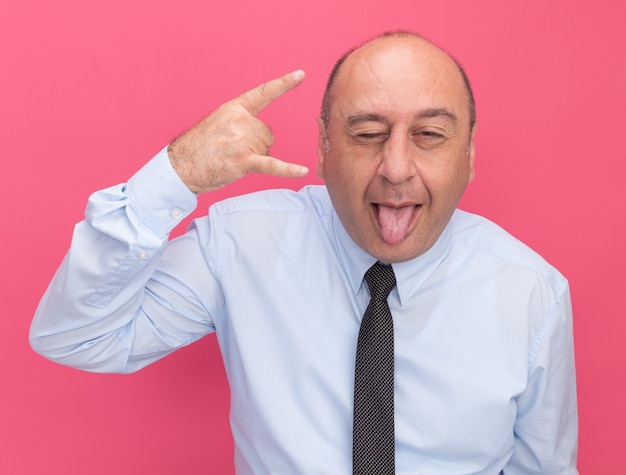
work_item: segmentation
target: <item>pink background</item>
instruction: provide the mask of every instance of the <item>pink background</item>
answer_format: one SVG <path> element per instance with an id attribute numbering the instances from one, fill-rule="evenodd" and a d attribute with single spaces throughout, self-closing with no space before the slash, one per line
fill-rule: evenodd
<path id="1" fill-rule="evenodd" d="M 315 167 L 316 117 L 325 79 L 336 58 L 348 47 L 386 29 L 407 28 L 420 31 L 460 58 L 473 82 L 478 104 L 477 177 L 462 202 L 462 207 L 492 218 L 545 256 L 570 279 L 573 297 L 580 405 L 580 472 L 587 474 L 623 473 L 626 382 L 624 378 L 626 315 L 621 298 L 625 293 L 626 222 L 624 218 L 626 47 L 623 1 L 389 1 L 284 0 L 216 2 L 196 0 L 167 1 L 3 0 L 0 6 L 0 107 L 2 267 L 0 450 L 0 474 L 115 474 L 232 473 L 232 442 L 228 426 L 228 391 L 214 337 L 209 337 L 132 376 L 86 374 L 51 364 L 33 353 L 26 342 L 29 322 L 39 300 L 68 246 L 73 224 L 81 219 L 87 196 L 94 190 L 123 181 L 169 141 L 222 102 L 259 83 L 299 67 L 309 74 L 304 84 L 262 113 L 277 135 L 274 155 Z M 217 198 L 265 187 L 298 187 L 316 178 L 291 181 L 252 176 L 231 187 L 201 199 L 200 214 Z"/>

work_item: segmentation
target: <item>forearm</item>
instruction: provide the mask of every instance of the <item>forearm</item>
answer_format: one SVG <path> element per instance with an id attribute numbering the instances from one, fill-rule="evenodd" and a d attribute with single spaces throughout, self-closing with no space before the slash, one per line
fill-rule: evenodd
<path id="1" fill-rule="evenodd" d="M 167 154 L 161 153 L 134 176 L 128 183 L 97 192 L 90 198 L 86 213 L 86 220 L 76 226 L 70 249 L 41 301 L 31 327 L 31 344 L 36 351 L 54 361 L 92 371 L 125 372 L 138 369 L 128 362 L 136 354 L 149 352 L 149 348 L 142 348 L 142 342 L 162 350 L 155 352 L 153 359 L 159 358 L 159 352 L 167 353 L 173 341 L 157 345 L 152 339 L 137 335 L 137 331 L 150 332 L 149 324 L 152 320 L 145 312 L 153 297 L 146 292 L 146 287 L 157 269 L 170 232 L 195 206 L 195 198 L 168 168 Z"/>
<path id="2" fill-rule="evenodd" d="M 212 330 L 211 318 L 199 302 L 204 298 L 214 303 L 220 301 L 219 286 L 203 262 L 202 250 L 193 231 L 176 245 L 167 244 L 168 234 L 196 205 L 195 193 L 215 190 L 252 172 L 302 178 L 308 171 L 306 167 L 281 161 L 268 155 L 274 138 L 269 127 L 255 117 L 271 102 L 302 82 L 305 73 L 297 71 L 263 84 L 226 103 L 179 137 L 171 145 L 171 156 L 164 150 L 138 172 L 128 183 L 96 193 L 90 198 L 85 221 L 77 225 L 70 250 L 39 306 L 31 327 L 31 346 L 44 356 L 61 363 L 93 371 L 124 372 L 135 370 Z M 167 248 L 173 254 L 181 253 L 180 259 L 167 261 L 165 267 L 161 256 Z M 198 281 L 206 284 L 198 290 Z"/>

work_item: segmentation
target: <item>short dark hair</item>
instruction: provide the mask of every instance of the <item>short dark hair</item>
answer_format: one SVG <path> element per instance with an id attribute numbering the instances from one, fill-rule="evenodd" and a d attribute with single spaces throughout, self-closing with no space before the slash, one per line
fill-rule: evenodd
<path id="1" fill-rule="evenodd" d="M 325 128 L 328 131 L 330 111 L 330 104 L 332 100 L 332 91 L 337 76 L 345 60 L 354 52 L 369 43 L 377 39 L 387 37 L 411 37 L 421 39 L 430 43 L 437 47 L 439 47 L 417 33 L 405 30 L 386 31 L 385 32 L 359 45 L 352 48 L 344 53 L 335 64 L 329 76 L 324 93 L 321 106 L 321 118 Z M 469 78 L 461 64 L 452 56 L 440 48 L 438 48 L 450 57 L 457 67 L 462 77 L 466 91 L 469 105 L 470 119 L 470 131 L 472 130 L 476 121 L 476 105 L 473 92 Z"/>

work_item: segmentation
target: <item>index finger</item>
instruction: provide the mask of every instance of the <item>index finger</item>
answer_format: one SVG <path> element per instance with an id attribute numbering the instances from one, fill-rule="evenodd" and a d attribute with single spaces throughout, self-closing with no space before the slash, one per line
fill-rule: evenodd
<path id="1" fill-rule="evenodd" d="M 255 116 L 268 105 L 273 101 L 285 93 L 299 85 L 304 80 L 305 74 L 303 70 L 296 70 L 281 77 L 271 80 L 252 89 L 244 93 L 234 100 L 241 105 L 251 114 Z"/>

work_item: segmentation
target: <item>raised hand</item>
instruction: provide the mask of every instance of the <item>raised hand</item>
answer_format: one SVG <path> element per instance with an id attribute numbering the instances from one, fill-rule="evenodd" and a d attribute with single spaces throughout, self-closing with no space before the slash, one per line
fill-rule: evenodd
<path id="1" fill-rule="evenodd" d="M 218 189 L 242 177 L 250 172 L 289 177 L 302 177 L 308 173 L 308 169 L 303 166 L 282 161 L 269 155 L 269 148 L 273 145 L 274 137 L 269 127 L 257 118 L 257 114 L 273 101 L 302 82 L 305 76 L 303 71 L 298 70 L 263 84 L 222 105 L 192 128 L 173 141 L 167 151 L 173 167 L 183 181 L 192 192 L 199 193 Z"/>

